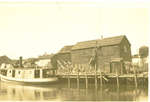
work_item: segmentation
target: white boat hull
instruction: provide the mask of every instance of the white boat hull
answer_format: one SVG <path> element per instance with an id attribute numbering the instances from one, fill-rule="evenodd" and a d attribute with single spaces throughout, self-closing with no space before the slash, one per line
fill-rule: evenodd
<path id="1" fill-rule="evenodd" d="M 0 74 L 1 81 L 14 83 L 21 84 L 42 84 L 53 83 L 58 81 L 58 78 L 56 77 L 45 78 L 41 78 L 27 79 L 22 79 L 16 78 L 8 77 L 1 75 Z"/>

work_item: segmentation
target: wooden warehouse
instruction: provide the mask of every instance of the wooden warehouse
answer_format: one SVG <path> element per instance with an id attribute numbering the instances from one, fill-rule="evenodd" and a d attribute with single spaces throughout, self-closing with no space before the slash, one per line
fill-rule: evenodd
<path id="1" fill-rule="evenodd" d="M 106 38 L 94 40 L 79 42 L 72 46 L 66 46 L 61 49 L 56 55 L 55 59 L 57 60 L 64 61 L 68 61 L 72 63 L 73 64 L 86 64 L 90 65 L 90 62 L 95 56 L 96 60 L 94 60 L 94 61 L 97 67 L 97 70 L 102 72 L 105 73 L 114 73 L 118 72 L 120 74 L 126 73 L 124 62 L 131 62 L 131 45 L 126 36 L 125 35 L 119 36 L 118 36 Z"/>
<path id="2" fill-rule="evenodd" d="M 116 70 L 119 74 L 123 74 L 126 71 L 124 66 L 123 63 L 124 62 L 126 61 L 131 62 L 131 45 L 126 36 L 122 35 L 123 36 L 118 36 L 106 38 L 95 40 L 80 42 L 79 42 L 72 47 L 71 54 L 71 60 L 73 64 L 89 64 L 90 60 L 94 55 L 95 57 L 95 51 L 97 48 L 96 58 L 97 70 L 100 70 L 101 72 L 108 73 L 116 73 Z"/>

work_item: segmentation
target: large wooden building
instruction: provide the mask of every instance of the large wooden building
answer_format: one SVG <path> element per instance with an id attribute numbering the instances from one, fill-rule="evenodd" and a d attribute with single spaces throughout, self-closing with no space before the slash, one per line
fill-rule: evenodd
<path id="1" fill-rule="evenodd" d="M 115 70 L 116 67 L 119 73 L 125 73 L 125 70 L 123 66 L 123 62 L 128 61 L 130 62 L 131 60 L 131 45 L 126 37 L 126 36 L 122 35 L 124 36 L 118 36 L 106 38 L 94 40 L 89 41 L 79 42 L 72 47 L 71 55 L 71 59 L 73 64 L 89 64 L 90 60 L 94 55 L 95 57 L 95 51 L 97 48 L 97 55 L 96 53 L 97 58 L 96 59 L 97 69 L 98 69 L 105 73 L 111 73 L 116 72 L 116 68 Z"/>
<path id="2" fill-rule="evenodd" d="M 69 61 L 73 64 L 90 64 L 91 59 L 94 57 L 97 59 L 95 61 L 97 69 L 98 70 L 102 71 L 100 72 L 109 73 L 116 73 L 116 72 L 120 74 L 125 73 L 125 68 L 123 64 L 125 63 L 123 62 L 131 62 L 131 45 L 126 36 L 124 35 L 120 36 L 118 36 L 106 38 L 94 40 L 88 41 L 79 42 L 72 46 L 66 46 L 60 50 L 60 51 L 57 56 L 57 59 L 61 59 L 60 58 L 65 61 Z"/>

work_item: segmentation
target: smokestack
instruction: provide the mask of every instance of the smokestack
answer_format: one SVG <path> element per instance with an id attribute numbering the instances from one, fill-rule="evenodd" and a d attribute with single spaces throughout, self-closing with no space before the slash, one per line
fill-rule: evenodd
<path id="1" fill-rule="evenodd" d="M 22 56 L 20 56 L 19 60 L 19 64 L 21 68 L 22 66 Z"/>

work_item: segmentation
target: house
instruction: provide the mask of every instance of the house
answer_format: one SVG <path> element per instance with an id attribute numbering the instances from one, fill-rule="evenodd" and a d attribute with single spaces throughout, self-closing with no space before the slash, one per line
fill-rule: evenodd
<path id="1" fill-rule="evenodd" d="M 36 66 L 35 62 L 39 59 L 35 58 L 30 58 L 22 60 L 22 66 L 25 68 L 32 68 L 36 67 Z M 18 61 L 19 63 L 21 62 L 19 61 Z M 19 64 L 19 66 L 20 66 L 20 65 Z"/>
<path id="2" fill-rule="evenodd" d="M 132 58 L 132 64 L 135 65 L 139 65 L 140 64 L 140 60 L 141 60 L 139 55 L 137 54 L 135 55 L 133 55 Z"/>
<path id="3" fill-rule="evenodd" d="M 39 67 L 52 67 L 51 63 L 51 59 L 53 56 L 53 54 L 45 54 L 43 55 L 38 57 L 36 61 L 35 60 L 35 64 Z"/>
<path id="4" fill-rule="evenodd" d="M 137 72 L 148 72 L 148 61 L 149 63 L 148 59 L 149 61 L 148 56 L 148 49 L 150 49 L 146 46 L 141 46 L 139 49 L 139 53 L 133 56 L 132 57 L 132 64 L 135 68 L 136 67 Z"/>
<path id="5" fill-rule="evenodd" d="M 96 54 L 96 58 L 97 60 L 95 61 L 97 65 L 97 70 L 101 70 L 101 72 L 108 73 L 116 73 L 116 68 L 117 70 L 117 72 L 121 74 L 121 73 L 125 73 L 125 69 L 123 65 L 123 62 L 127 61 L 131 62 L 131 45 L 126 36 L 122 35 L 123 36 L 118 36 L 106 38 L 94 40 L 88 41 L 79 42 L 72 47 L 71 52 L 71 60 L 73 64 L 89 64 L 91 58 Z"/>
<path id="6" fill-rule="evenodd" d="M 141 58 L 140 56 L 132 56 L 132 64 L 136 69 L 137 72 L 148 72 L 148 57 Z"/>

